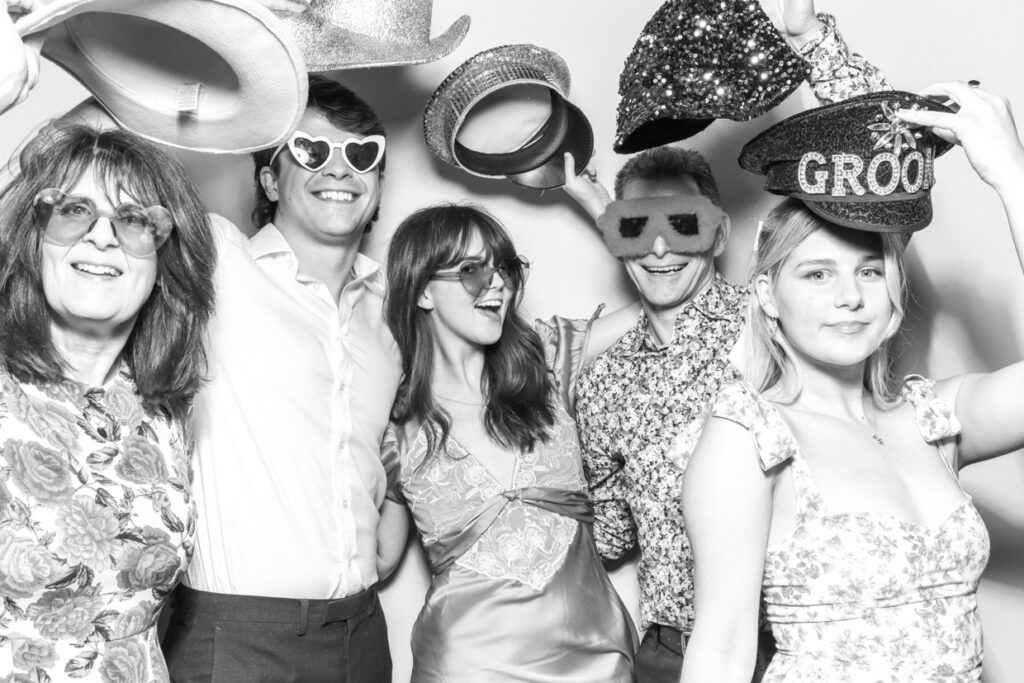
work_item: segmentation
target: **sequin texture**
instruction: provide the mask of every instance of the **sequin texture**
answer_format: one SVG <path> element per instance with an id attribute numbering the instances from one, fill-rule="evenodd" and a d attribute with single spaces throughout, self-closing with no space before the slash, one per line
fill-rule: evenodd
<path id="1" fill-rule="evenodd" d="M 700 131 L 717 118 L 745 121 L 764 114 L 791 93 L 807 77 L 808 67 L 789 47 L 756 2 L 749 0 L 669 0 L 655 14 L 644 28 L 626 62 L 619 81 L 620 101 L 617 114 L 616 152 L 629 153 L 683 139 Z"/>

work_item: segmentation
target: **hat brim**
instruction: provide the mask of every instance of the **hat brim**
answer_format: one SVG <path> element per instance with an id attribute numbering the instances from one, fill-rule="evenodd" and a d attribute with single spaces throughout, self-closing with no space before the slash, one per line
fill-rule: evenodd
<path id="1" fill-rule="evenodd" d="M 441 35 L 424 43 L 410 43 L 381 40 L 367 35 L 342 28 L 310 13 L 277 12 L 278 16 L 283 24 L 291 30 L 303 53 L 308 71 L 314 72 L 373 67 L 385 67 L 429 63 L 445 57 L 460 45 L 468 31 L 471 21 L 469 16 L 463 15 L 458 19 Z"/>
<path id="2" fill-rule="evenodd" d="M 300 50 L 271 12 L 253 0 L 157 0 L 150 2 L 126 2 L 122 0 L 57 0 L 18 20 L 16 27 L 22 37 L 46 30 L 42 54 L 60 66 L 89 90 L 120 125 L 150 140 L 176 147 L 214 153 L 248 152 L 281 144 L 296 126 L 305 109 L 308 79 Z M 199 83 L 194 106 L 180 104 L 181 91 Z"/>
<path id="3" fill-rule="evenodd" d="M 864 231 L 883 233 L 908 233 L 917 231 L 929 226 L 933 216 L 930 197 L 927 194 L 896 201 L 822 201 L 799 198 L 813 212 L 830 223 L 843 227 Z"/>
<path id="4" fill-rule="evenodd" d="M 566 181 L 564 154 L 569 152 L 573 156 L 578 175 L 584 171 L 594 153 L 594 139 L 591 125 L 581 109 L 565 99 L 568 118 L 568 124 L 563 140 L 550 157 L 536 168 L 522 173 L 506 175 L 509 180 L 518 185 L 540 190 L 558 188 L 564 186 Z"/>
<path id="5" fill-rule="evenodd" d="M 454 141 L 460 127 L 472 108 L 489 94 L 512 85 L 534 83 L 555 89 L 561 96 L 568 95 L 570 80 L 567 64 L 557 54 L 534 45 L 504 45 L 480 52 L 464 62 L 447 76 L 435 90 L 424 109 L 423 119 L 425 140 L 431 153 L 444 162 L 461 167 L 454 154 Z"/>
<path id="6" fill-rule="evenodd" d="M 739 164 L 745 170 L 762 175 L 766 174 L 769 164 L 781 159 L 798 160 L 807 147 L 807 141 L 815 126 L 815 122 L 832 111 L 850 107 L 852 101 L 846 100 L 805 110 L 771 126 L 745 144 L 740 153 Z M 881 91 L 856 98 L 858 103 L 871 106 L 897 98 L 908 106 L 917 105 L 922 108 L 934 111 L 951 112 L 949 108 L 935 101 L 913 93 L 898 91 Z M 935 136 L 934 157 L 940 156 L 952 148 L 952 144 Z"/>

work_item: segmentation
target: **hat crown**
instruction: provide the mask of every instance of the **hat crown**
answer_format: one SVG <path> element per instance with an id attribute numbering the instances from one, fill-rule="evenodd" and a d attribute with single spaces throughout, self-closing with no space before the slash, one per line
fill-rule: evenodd
<path id="1" fill-rule="evenodd" d="M 805 79 L 807 68 L 802 59 L 793 52 L 755 0 L 668 0 L 655 13 L 642 30 L 620 73 L 615 152 L 631 153 L 684 139 L 701 131 L 717 118 L 745 121 L 760 116 L 779 103 Z"/>
<path id="2" fill-rule="evenodd" d="M 378 39 L 416 44 L 428 42 L 430 36 L 432 5 L 431 0 L 311 0 L 307 13 L 322 19 L 327 23 Z"/>

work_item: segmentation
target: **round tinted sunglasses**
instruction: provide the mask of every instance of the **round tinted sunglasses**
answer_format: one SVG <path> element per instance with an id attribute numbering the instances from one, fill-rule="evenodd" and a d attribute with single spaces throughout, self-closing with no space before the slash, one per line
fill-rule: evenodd
<path id="1" fill-rule="evenodd" d="M 523 287 L 529 275 L 530 262 L 523 255 L 518 255 L 512 258 L 505 259 L 497 264 L 493 265 L 487 262 L 465 262 L 455 271 L 435 273 L 431 280 L 458 280 L 469 294 L 475 298 L 479 296 L 492 282 L 494 274 L 497 272 L 506 286 L 515 291 Z"/>
<path id="2" fill-rule="evenodd" d="M 326 166 L 332 158 L 335 149 L 340 150 L 346 165 L 357 173 L 367 173 L 376 167 L 383 157 L 385 149 L 385 138 L 381 135 L 371 135 L 360 139 L 348 138 L 341 142 L 335 142 L 323 136 L 314 137 L 302 131 L 296 130 L 289 140 L 274 151 L 269 163 L 271 165 L 286 146 L 297 164 L 308 170 L 315 172 Z"/>
<path id="3" fill-rule="evenodd" d="M 154 253 L 166 242 L 173 228 L 173 220 L 169 211 L 160 205 L 145 207 L 129 202 L 122 203 L 111 212 L 100 211 L 90 197 L 82 195 L 70 195 L 57 188 L 46 188 L 37 193 L 33 205 L 38 223 L 44 230 L 44 238 L 51 243 L 66 246 L 74 245 L 91 230 L 100 217 L 108 218 L 122 251 L 137 257 L 144 257 Z"/>

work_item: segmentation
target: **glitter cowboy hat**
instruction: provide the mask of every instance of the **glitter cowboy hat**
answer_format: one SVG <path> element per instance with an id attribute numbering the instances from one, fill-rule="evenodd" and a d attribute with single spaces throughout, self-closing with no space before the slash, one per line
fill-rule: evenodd
<path id="1" fill-rule="evenodd" d="M 278 12 L 282 22 L 292 31 L 302 50 L 308 69 L 312 72 L 365 67 L 417 64 L 435 61 L 449 54 L 461 43 L 469 28 L 470 17 L 463 15 L 439 36 L 430 40 L 432 0 L 310 0 L 307 10 L 301 13 Z"/>
<path id="2" fill-rule="evenodd" d="M 764 114 L 778 104 L 803 82 L 808 72 L 804 61 L 793 52 L 755 0 L 668 0 L 654 15 L 645 26 L 625 64 L 619 80 L 620 101 L 617 112 L 617 133 L 613 150 L 619 153 L 633 153 L 684 139 L 700 132 L 718 118 L 745 121 Z"/>
<path id="3" fill-rule="evenodd" d="M 741 168 L 766 176 L 766 191 L 799 199 L 812 211 L 831 223 L 844 227 L 879 232 L 911 232 L 927 226 L 933 217 L 929 191 L 934 184 L 933 160 L 950 149 L 951 144 L 937 137 L 928 129 L 903 122 L 894 114 L 898 109 L 907 108 L 951 111 L 944 105 L 908 92 L 887 91 L 869 94 L 802 112 L 780 122 L 757 136 L 743 147 L 739 161 Z"/>
<path id="4" fill-rule="evenodd" d="M 247 152 L 277 145 L 293 131 L 305 108 L 308 81 L 299 49 L 271 12 L 252 0 L 54 0 L 19 18 L 14 25 L 22 38 L 45 32 L 42 53 L 82 83 L 121 126 L 148 139 L 180 148 L 219 153 Z"/>
<path id="5" fill-rule="evenodd" d="M 537 189 L 560 187 L 565 184 L 564 153 L 572 153 L 577 171 L 582 172 L 593 154 L 593 133 L 589 122 L 581 110 L 567 100 L 571 79 L 565 62 L 555 52 L 533 45 L 506 45 L 483 51 L 463 63 L 444 80 L 431 97 L 424 111 L 424 130 L 427 146 L 438 159 L 475 175 L 486 177 L 505 177 L 517 184 Z"/>

